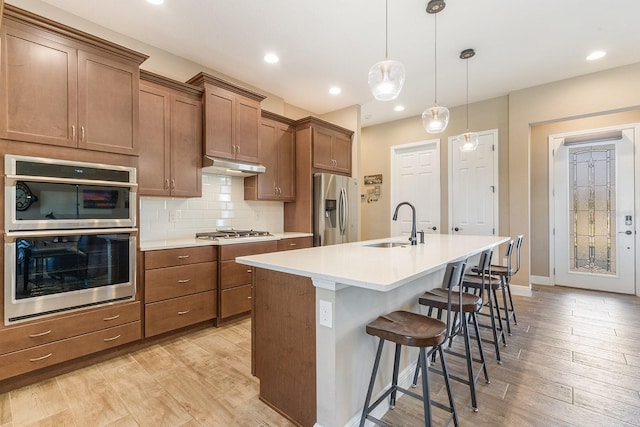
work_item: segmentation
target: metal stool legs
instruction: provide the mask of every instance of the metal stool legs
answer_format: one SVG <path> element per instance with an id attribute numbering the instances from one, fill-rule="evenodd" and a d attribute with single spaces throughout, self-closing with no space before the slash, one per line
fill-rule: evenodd
<path id="1" fill-rule="evenodd" d="M 396 397 L 396 393 L 399 391 L 410 396 L 423 401 L 423 406 L 425 422 L 425 427 L 432 427 L 432 405 L 451 413 L 451 417 L 446 424 L 447 426 L 452 419 L 455 426 L 459 425 L 452 392 L 448 376 L 448 370 L 441 345 L 434 348 L 428 353 L 424 347 L 419 348 L 419 363 L 425 373 L 422 377 L 422 381 L 423 395 L 421 396 L 411 391 L 398 386 L 399 363 L 401 354 L 401 344 L 396 344 L 394 360 L 394 367 L 392 383 L 391 387 L 387 390 L 371 405 L 372 394 L 385 340 L 380 338 L 372 373 L 359 426 L 363 427 L 367 419 L 378 425 L 385 426 L 388 425 L 370 415 L 373 410 L 389 396 L 391 408 L 395 407 Z M 430 353 L 437 351 L 440 359 L 450 407 L 448 407 L 437 402 L 431 401 L 427 364 L 427 358 Z"/>

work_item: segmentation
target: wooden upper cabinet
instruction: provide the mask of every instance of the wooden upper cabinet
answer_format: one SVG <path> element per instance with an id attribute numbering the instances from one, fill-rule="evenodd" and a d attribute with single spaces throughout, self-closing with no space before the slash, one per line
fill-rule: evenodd
<path id="1" fill-rule="evenodd" d="M 197 197 L 201 195 L 202 126 L 202 89 L 182 83 L 145 71 L 141 71 L 140 98 L 140 126 L 139 189 L 140 195 L 158 196 Z"/>
<path id="2" fill-rule="evenodd" d="M 265 173 L 245 178 L 245 200 L 267 200 L 292 201 L 295 197 L 295 134 L 294 121 L 285 117 L 266 111 L 262 111 L 261 131 L 258 149 L 259 162 L 266 167 Z"/>
<path id="3" fill-rule="evenodd" d="M 351 175 L 351 139 L 353 132 L 333 124 L 314 117 L 307 118 L 297 121 L 297 129 L 303 131 L 311 132 L 312 160 L 312 167 L 319 171 L 324 171 L 346 175 Z"/>
<path id="4" fill-rule="evenodd" d="M 240 87 L 205 73 L 200 73 L 186 82 L 204 88 L 204 154 L 212 157 L 258 163 L 258 142 L 260 138 L 260 132 L 261 110 L 260 103 L 265 97 L 259 94 Z"/>
<path id="5" fill-rule="evenodd" d="M 125 154 L 138 154 L 138 66 L 148 57 L 90 35 L 6 4 L 1 35 L 2 53 L 0 74 L 4 76 L 0 83 L 0 136 L 8 139 Z"/>

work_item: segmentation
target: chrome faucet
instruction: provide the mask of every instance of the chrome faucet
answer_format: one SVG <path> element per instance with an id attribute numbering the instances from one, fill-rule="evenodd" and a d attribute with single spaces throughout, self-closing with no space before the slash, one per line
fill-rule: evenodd
<path id="1" fill-rule="evenodd" d="M 411 203 L 407 202 L 401 202 L 396 206 L 395 211 L 393 217 L 393 221 L 397 221 L 398 212 L 399 208 L 403 205 L 408 205 L 412 210 L 412 227 L 411 236 L 409 239 L 412 245 L 417 245 L 416 219 L 416 209 Z"/>

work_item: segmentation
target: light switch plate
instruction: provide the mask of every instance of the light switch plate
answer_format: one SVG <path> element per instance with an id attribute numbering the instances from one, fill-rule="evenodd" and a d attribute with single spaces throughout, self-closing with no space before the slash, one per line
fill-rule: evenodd
<path id="1" fill-rule="evenodd" d="M 320 325 L 330 328 L 332 328 L 332 303 L 329 301 L 319 300 L 319 321 Z"/>

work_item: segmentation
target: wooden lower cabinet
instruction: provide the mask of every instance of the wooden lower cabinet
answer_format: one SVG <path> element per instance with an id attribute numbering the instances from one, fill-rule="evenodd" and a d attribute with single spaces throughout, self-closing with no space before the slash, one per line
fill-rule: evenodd
<path id="1" fill-rule="evenodd" d="M 300 249 L 312 247 L 313 245 L 313 236 L 307 237 L 291 238 L 283 239 L 278 241 L 278 251 L 283 251 Z"/>
<path id="2" fill-rule="evenodd" d="M 102 308 L 74 313 L 63 316 L 0 329 L 0 355 L 53 342 L 111 327 L 140 320 L 140 301 L 115 304 Z"/>
<path id="3" fill-rule="evenodd" d="M 141 321 L 137 321 L 102 330 L 25 349 L 0 356 L 0 380 L 30 372 L 93 353 L 112 348 L 137 340 L 141 339 Z"/>
<path id="4" fill-rule="evenodd" d="M 148 337 L 177 329 L 212 319 L 216 317 L 216 292 L 213 290 L 204 292 L 166 300 L 145 305 L 145 336 Z"/>
<path id="5" fill-rule="evenodd" d="M 218 302 L 217 287 L 217 248 L 213 246 L 181 248 L 151 251 L 145 252 L 144 262 L 145 312 L 145 337 L 153 336 L 216 318 Z"/>
<path id="6" fill-rule="evenodd" d="M 241 313 L 250 312 L 252 304 L 251 302 L 252 294 L 252 285 L 245 285 L 229 289 L 222 289 L 220 293 L 221 304 L 220 317 L 225 318 Z"/>
<path id="7" fill-rule="evenodd" d="M 218 317 L 216 321 L 218 325 L 228 319 L 232 319 L 251 312 L 252 279 L 253 271 L 252 267 L 234 262 L 236 257 L 272 252 L 278 251 L 278 241 L 272 240 L 273 241 L 253 242 L 249 243 L 229 244 L 219 246 L 219 288 L 220 290 L 218 312 Z"/>

